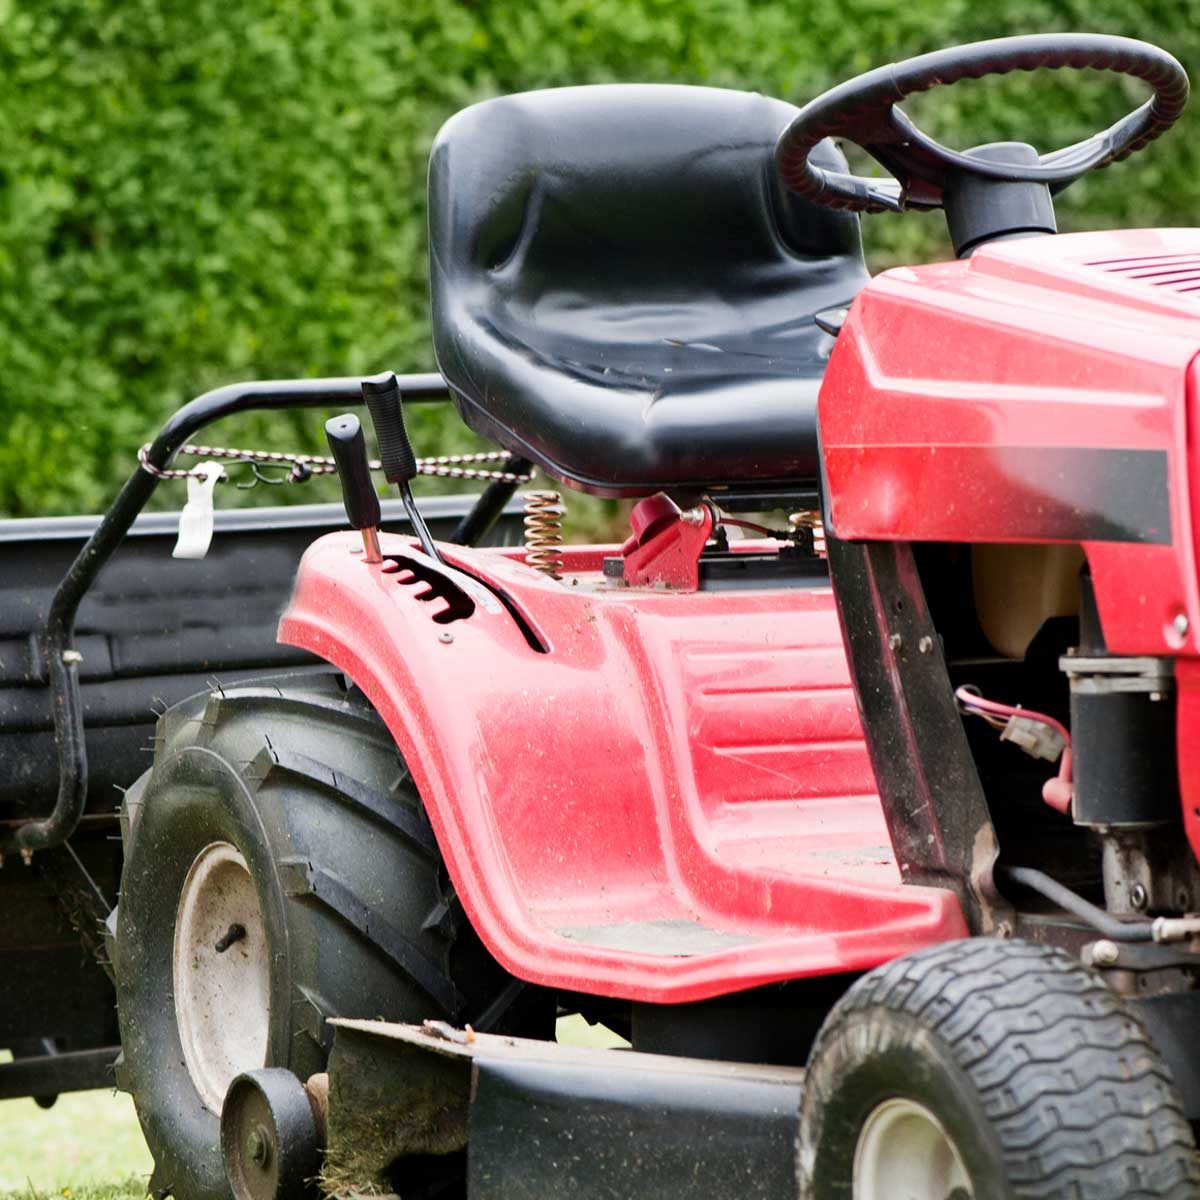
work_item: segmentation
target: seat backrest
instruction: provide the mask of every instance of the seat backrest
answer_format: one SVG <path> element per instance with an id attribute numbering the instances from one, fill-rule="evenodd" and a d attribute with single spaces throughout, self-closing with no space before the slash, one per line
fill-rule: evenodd
<path id="1" fill-rule="evenodd" d="M 429 180 L 431 276 L 435 353 L 468 423 L 512 448 L 515 426 L 531 419 L 553 422 L 555 414 L 531 413 L 521 397 L 545 386 L 545 372 L 559 372 L 561 402 L 574 410 L 561 418 L 581 431 L 603 424 L 593 406 L 600 401 L 574 385 L 655 391 L 665 384 L 706 389 L 698 375 L 786 374 L 793 335 L 800 337 L 812 358 L 814 311 L 847 301 L 866 279 L 856 216 L 816 207 L 787 192 L 777 180 L 772 149 L 796 108 L 758 94 L 670 85 L 603 85 L 518 94 L 476 104 L 447 121 L 432 150 Z M 823 165 L 846 169 L 839 151 L 827 144 L 816 151 Z M 680 362 L 679 346 L 721 350 Z"/>

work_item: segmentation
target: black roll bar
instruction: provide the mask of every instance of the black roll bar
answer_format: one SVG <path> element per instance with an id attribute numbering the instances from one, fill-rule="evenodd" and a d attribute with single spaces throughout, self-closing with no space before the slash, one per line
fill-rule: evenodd
<path id="1" fill-rule="evenodd" d="M 166 422 L 149 449 L 67 571 L 51 601 L 41 640 L 51 696 L 59 777 L 58 795 L 50 816 L 20 825 L 5 849 L 16 848 L 28 853 L 58 847 L 72 835 L 85 808 L 87 791 L 87 759 L 79 680 L 80 653 L 72 646 L 76 617 L 82 600 L 154 492 L 160 479 L 155 472 L 166 470 L 182 446 L 201 428 L 228 416 L 248 411 L 362 405 L 362 377 L 345 377 L 235 383 L 206 392 L 176 411 Z M 404 401 L 446 400 L 448 388 L 440 373 L 400 375 L 397 379 Z M 516 484 L 491 484 L 476 506 L 485 509 L 474 522 L 465 517 L 458 533 L 471 535 L 488 526 L 514 492 Z M 518 474 L 529 468 L 524 460 L 510 459 L 505 469 Z"/>

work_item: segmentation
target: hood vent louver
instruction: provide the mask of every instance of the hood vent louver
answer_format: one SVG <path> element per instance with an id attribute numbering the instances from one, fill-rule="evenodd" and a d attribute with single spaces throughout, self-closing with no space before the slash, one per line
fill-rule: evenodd
<path id="1" fill-rule="evenodd" d="M 1200 292 L 1200 253 L 1177 253 L 1092 261 L 1083 264 L 1123 278 L 1130 282 L 1185 294 Z"/>

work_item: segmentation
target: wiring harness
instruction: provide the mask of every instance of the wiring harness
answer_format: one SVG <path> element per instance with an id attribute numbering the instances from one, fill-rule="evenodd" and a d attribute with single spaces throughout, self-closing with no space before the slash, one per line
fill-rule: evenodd
<path id="1" fill-rule="evenodd" d="M 1042 791 L 1043 801 L 1064 816 L 1070 812 L 1073 790 L 1071 739 L 1068 729 L 1054 717 L 1035 711 L 990 700 L 982 696 L 976 688 L 967 685 L 957 688 L 955 695 L 961 711 L 980 718 L 1000 731 L 1001 739 L 1012 742 L 1033 757 L 1060 764 L 1058 774 L 1045 782 Z"/>

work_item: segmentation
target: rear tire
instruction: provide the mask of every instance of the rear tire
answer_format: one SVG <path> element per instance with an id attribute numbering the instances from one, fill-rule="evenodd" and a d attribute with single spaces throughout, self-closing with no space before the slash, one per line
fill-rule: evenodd
<path id="1" fill-rule="evenodd" d="M 384 725 L 363 698 L 331 674 L 303 674 L 214 689 L 170 709 L 159 719 L 153 768 L 129 792 L 122 822 L 127 852 L 113 950 L 123 1056 L 117 1080 L 131 1094 L 156 1165 L 150 1191 L 184 1200 L 226 1200 L 230 1195 L 219 1143 L 219 1112 L 227 1085 L 240 1073 L 262 1067 L 286 1067 L 302 1080 L 324 1069 L 332 1038 L 328 1017 L 473 1020 L 513 981 L 487 956 L 462 917 L 416 789 Z M 521 1022 L 519 1001 L 494 1028 Z"/>
<path id="2" fill-rule="evenodd" d="M 1027 943 L 978 939 L 938 946 L 891 962 L 859 980 L 832 1011 L 812 1051 L 801 1105 L 798 1154 L 802 1200 L 876 1200 L 903 1194 L 906 1200 L 1186 1200 L 1200 1194 L 1196 1149 L 1169 1071 L 1139 1023 L 1100 978 L 1060 950 Z"/>

